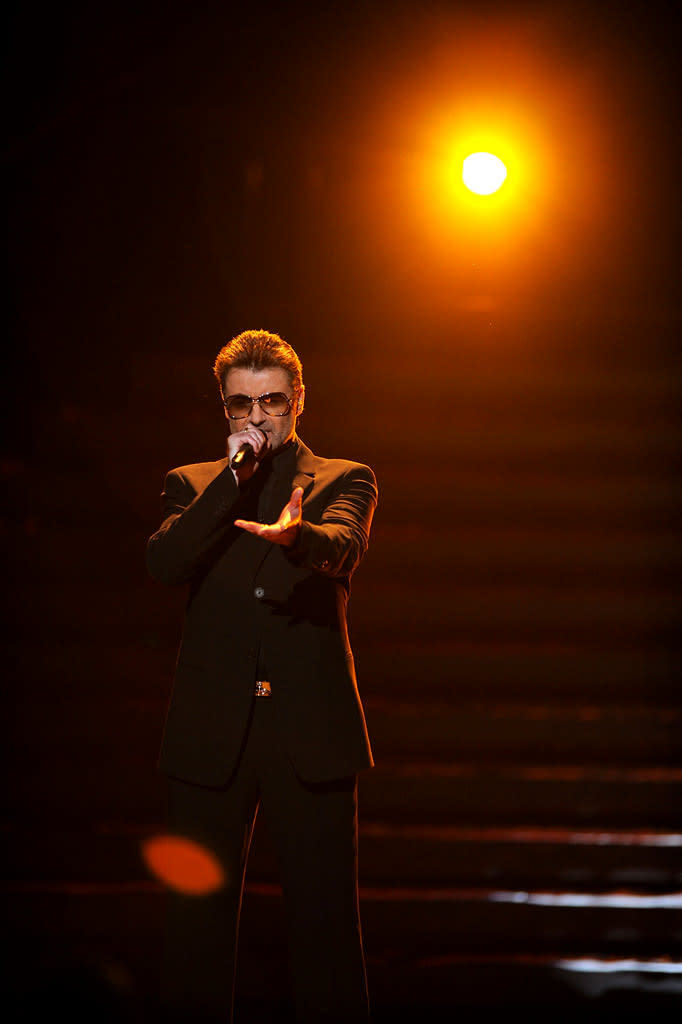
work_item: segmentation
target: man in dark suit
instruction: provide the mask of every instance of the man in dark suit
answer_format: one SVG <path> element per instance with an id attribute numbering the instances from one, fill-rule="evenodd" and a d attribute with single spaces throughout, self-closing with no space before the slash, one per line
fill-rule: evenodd
<path id="1" fill-rule="evenodd" d="M 293 349 L 275 333 L 249 330 L 221 349 L 214 366 L 230 431 L 224 460 L 182 467 L 167 474 L 163 496 L 163 523 L 148 543 L 148 567 L 154 579 L 189 586 L 187 610 L 159 763 L 169 778 L 169 828 L 174 835 L 192 840 L 217 859 L 223 881 L 217 889 L 199 896 L 170 892 L 161 997 L 171 1019 L 194 1021 L 232 1020 L 237 937 L 246 860 L 258 806 L 261 802 L 275 847 L 284 895 L 296 1020 L 310 1024 L 368 1021 L 369 1012 L 357 893 L 357 773 L 373 764 L 346 625 L 350 579 L 366 550 L 377 494 L 373 471 L 358 463 L 318 458 L 295 435 L 304 400 L 301 363 Z"/>

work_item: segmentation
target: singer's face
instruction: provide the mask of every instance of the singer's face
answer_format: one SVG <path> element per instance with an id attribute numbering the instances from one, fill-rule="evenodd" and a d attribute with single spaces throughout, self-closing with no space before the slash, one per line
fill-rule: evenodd
<path id="1" fill-rule="evenodd" d="M 268 453 L 274 452 L 292 438 L 295 432 L 297 401 L 287 372 L 281 367 L 255 371 L 238 368 L 231 369 L 226 375 L 224 393 L 225 398 L 236 395 L 256 397 L 269 393 L 280 392 L 292 400 L 292 406 L 289 412 L 282 416 L 268 415 L 261 407 L 259 403 L 252 403 L 248 416 L 238 419 L 227 418 L 231 433 L 239 432 L 249 425 L 255 426 L 266 435 Z M 299 396 L 299 408 L 302 407 L 302 396 Z"/>

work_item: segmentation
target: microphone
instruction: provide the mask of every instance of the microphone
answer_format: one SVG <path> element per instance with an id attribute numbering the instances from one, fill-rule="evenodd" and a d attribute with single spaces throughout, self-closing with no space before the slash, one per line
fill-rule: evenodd
<path id="1" fill-rule="evenodd" d="M 240 448 L 233 457 L 230 464 L 232 469 L 236 469 L 247 462 L 254 457 L 254 451 L 252 445 L 246 441 Z"/>

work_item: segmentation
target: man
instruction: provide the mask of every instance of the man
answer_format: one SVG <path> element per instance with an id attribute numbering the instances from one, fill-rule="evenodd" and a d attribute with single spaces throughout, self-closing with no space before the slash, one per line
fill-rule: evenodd
<path id="1" fill-rule="evenodd" d="M 357 893 L 357 773 L 373 764 L 345 621 L 350 579 L 365 552 L 378 493 L 372 470 L 354 462 L 317 458 L 295 434 L 305 395 L 300 359 L 278 334 L 248 330 L 221 349 L 214 365 L 229 427 L 226 459 L 174 469 L 165 480 L 162 527 L 148 541 L 148 566 L 153 577 L 162 582 L 189 584 L 189 599 L 159 764 L 169 778 L 170 831 L 196 842 L 218 859 L 225 883 L 215 892 L 198 897 L 171 892 L 162 983 L 164 1004 L 180 1021 L 232 1020 L 238 923 L 247 855 L 257 809 L 262 802 L 277 857 L 284 895 L 296 1020 L 308 1023 L 368 1021 L 368 1002 Z"/>

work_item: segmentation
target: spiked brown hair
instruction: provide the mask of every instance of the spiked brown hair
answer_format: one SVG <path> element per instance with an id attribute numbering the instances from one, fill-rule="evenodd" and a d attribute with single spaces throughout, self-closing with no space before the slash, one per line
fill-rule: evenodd
<path id="1" fill-rule="evenodd" d="M 236 336 L 219 351 L 214 364 L 213 371 L 223 394 L 227 372 L 234 368 L 238 368 L 258 371 L 263 369 L 280 367 L 288 373 L 294 392 L 299 393 L 302 387 L 302 365 L 300 359 L 292 347 L 278 335 L 264 330 L 248 330 Z"/>

